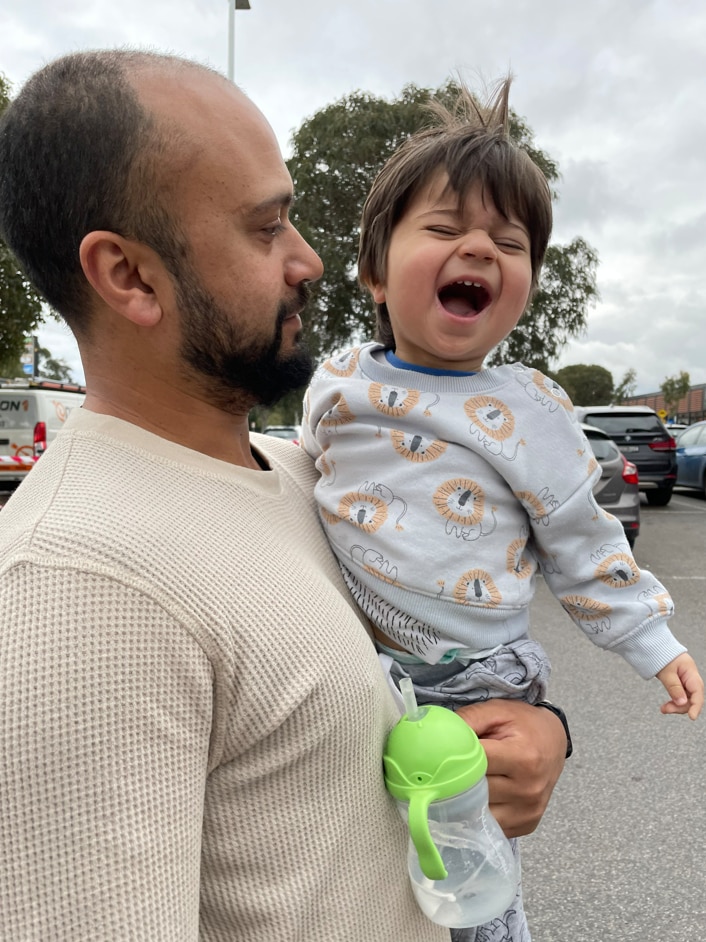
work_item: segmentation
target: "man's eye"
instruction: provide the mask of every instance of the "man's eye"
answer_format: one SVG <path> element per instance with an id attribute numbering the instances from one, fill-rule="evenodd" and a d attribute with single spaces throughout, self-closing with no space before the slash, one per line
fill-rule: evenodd
<path id="1" fill-rule="evenodd" d="M 274 237 L 285 229 L 285 226 L 279 216 L 276 221 L 270 225 L 263 227 L 262 231 L 267 235 L 271 237 Z"/>

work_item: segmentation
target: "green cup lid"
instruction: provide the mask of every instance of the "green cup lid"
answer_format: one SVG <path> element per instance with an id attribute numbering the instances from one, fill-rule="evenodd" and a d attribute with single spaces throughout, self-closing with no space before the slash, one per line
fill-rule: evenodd
<path id="1" fill-rule="evenodd" d="M 429 879 L 442 880 L 448 875 L 429 831 L 427 812 L 430 803 L 452 797 L 466 791 L 483 778 L 487 769 L 487 757 L 475 733 L 461 717 L 446 708 L 432 705 L 420 708 L 415 719 L 405 715 L 391 731 L 386 742 L 383 758 L 386 787 L 395 798 L 409 803 L 408 817 L 410 833 L 418 855 L 421 869 Z"/>

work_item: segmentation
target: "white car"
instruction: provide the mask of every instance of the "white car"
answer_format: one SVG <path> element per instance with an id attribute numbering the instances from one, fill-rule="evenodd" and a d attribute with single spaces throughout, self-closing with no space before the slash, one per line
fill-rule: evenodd
<path id="1" fill-rule="evenodd" d="M 263 434 L 269 435 L 283 439 L 292 441 L 293 443 L 298 445 L 301 437 L 301 426 L 283 426 L 268 426 L 263 430 Z"/>
<path id="2" fill-rule="evenodd" d="M 0 381 L 0 491 L 13 491 L 29 472 L 62 427 L 71 411 L 81 406 L 85 398 L 85 387 L 51 381 Z"/>

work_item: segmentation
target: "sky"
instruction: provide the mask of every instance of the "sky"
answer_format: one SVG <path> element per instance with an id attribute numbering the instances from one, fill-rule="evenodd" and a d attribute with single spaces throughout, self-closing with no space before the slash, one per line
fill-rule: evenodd
<path id="1" fill-rule="evenodd" d="M 598 251 L 600 300 L 589 312 L 587 332 L 564 349 L 556 368 L 577 363 L 598 364 L 611 371 L 616 385 L 631 367 L 637 374 L 636 393 L 656 392 L 664 379 L 688 371 L 692 384 L 706 383 L 706 6 L 703 0 L 595 0 L 576 4 L 561 0 L 339 0 L 251 0 L 251 9 L 234 14 L 235 79 L 270 120 L 286 157 L 292 132 L 316 111 L 357 90 L 393 99 L 408 82 L 434 89 L 458 73 L 473 87 L 513 72 L 511 104 L 535 132 L 536 143 L 560 164 L 553 242 L 563 244 L 580 235 Z M 26 79 L 49 60 L 79 49 L 130 46 L 180 54 L 228 73 L 228 0 L 31 0 L 0 0 L 0 70 L 17 92 Z M 66 327 L 50 322 L 40 333 L 40 342 L 71 365 L 77 380 L 83 376 L 77 349 Z"/>

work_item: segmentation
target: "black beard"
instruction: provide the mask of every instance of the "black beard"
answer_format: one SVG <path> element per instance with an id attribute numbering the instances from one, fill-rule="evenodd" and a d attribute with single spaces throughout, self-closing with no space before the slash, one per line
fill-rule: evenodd
<path id="1" fill-rule="evenodd" d="M 246 412 L 255 405 L 272 406 L 288 392 L 305 387 L 313 372 L 313 358 L 301 338 L 301 330 L 295 335 L 291 352 L 283 356 L 281 351 L 283 322 L 292 314 L 301 310 L 308 301 L 310 292 L 307 283 L 299 284 L 295 299 L 281 304 L 278 310 L 272 337 L 269 341 L 239 333 L 228 314 L 208 293 L 193 272 L 183 269 L 175 281 L 182 322 L 181 354 L 184 361 L 209 381 L 204 385 L 214 403 L 228 412 Z"/>

